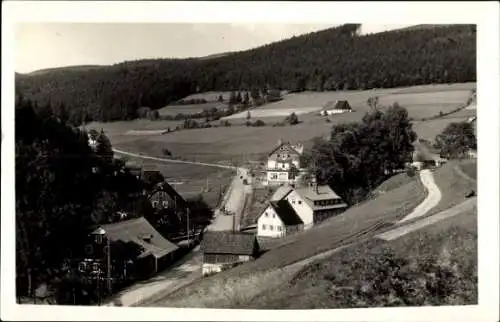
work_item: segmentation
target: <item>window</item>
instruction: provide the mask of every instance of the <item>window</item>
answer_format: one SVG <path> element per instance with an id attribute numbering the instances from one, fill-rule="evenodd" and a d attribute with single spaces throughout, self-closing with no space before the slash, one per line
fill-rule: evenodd
<path id="1" fill-rule="evenodd" d="M 157 207 L 158 203 L 157 201 L 152 201 L 152 206 L 156 208 Z"/>
<path id="2" fill-rule="evenodd" d="M 87 270 L 87 266 L 85 262 L 81 262 L 80 264 L 79 262 L 78 269 L 81 272 L 85 272 Z"/>
<path id="3" fill-rule="evenodd" d="M 282 164 L 282 168 L 285 168 L 286 167 L 285 164 Z"/>
<path id="4" fill-rule="evenodd" d="M 266 225 L 264 223 L 262 226 L 263 231 L 264 230 L 266 230 Z"/>
<path id="5" fill-rule="evenodd" d="M 278 175 L 276 173 L 272 173 L 271 175 L 271 179 L 275 180 L 278 179 Z"/>
<path id="6" fill-rule="evenodd" d="M 273 218 L 275 218 L 275 214 L 273 212 L 272 217 Z"/>
<path id="7" fill-rule="evenodd" d="M 277 227 L 278 231 L 282 231 L 282 227 L 280 226 Z"/>
<path id="8" fill-rule="evenodd" d="M 290 154 L 288 154 L 287 157 L 290 158 Z"/>
<path id="9" fill-rule="evenodd" d="M 270 225 L 270 230 L 273 231 L 274 230 L 274 226 L 272 225 Z"/>
<path id="10" fill-rule="evenodd" d="M 266 211 L 265 213 L 265 217 L 268 217 L 268 213 Z"/>
<path id="11" fill-rule="evenodd" d="M 301 205 L 302 203 L 301 199 L 300 201 L 299 199 L 298 204 Z"/>
<path id="12" fill-rule="evenodd" d="M 279 154 L 277 154 L 277 157 L 280 158 L 282 156 Z"/>
<path id="13" fill-rule="evenodd" d="M 163 207 L 168 207 L 168 201 L 163 201 L 162 203 Z"/>

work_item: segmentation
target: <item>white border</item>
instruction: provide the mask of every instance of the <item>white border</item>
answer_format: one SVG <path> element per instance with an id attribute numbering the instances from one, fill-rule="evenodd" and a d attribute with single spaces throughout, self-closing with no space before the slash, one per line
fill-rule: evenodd
<path id="1" fill-rule="evenodd" d="M 192 320 L 298 321 L 302 320 L 327 321 L 485 321 L 498 321 L 499 285 L 498 256 L 499 188 L 498 184 L 499 150 L 499 105 L 498 93 L 500 86 L 498 78 L 499 41 L 498 4 L 494 2 L 334 2 L 191 2 L 88 2 L 8 1 L 2 3 L 2 126 L 3 130 L 1 180 L 2 187 L 1 246 L 1 318 L 7 320 L 91 320 L 95 317 L 104 320 Z M 115 308 L 35 306 L 15 306 L 14 291 L 15 236 L 14 219 L 14 148 L 13 97 L 14 55 L 13 22 L 216 22 L 329 23 L 381 23 L 385 24 L 464 23 L 478 23 L 478 69 L 479 143 L 479 165 L 478 169 L 479 191 L 479 305 L 463 307 L 386 308 L 361 309 L 277 311 L 178 309 Z"/>

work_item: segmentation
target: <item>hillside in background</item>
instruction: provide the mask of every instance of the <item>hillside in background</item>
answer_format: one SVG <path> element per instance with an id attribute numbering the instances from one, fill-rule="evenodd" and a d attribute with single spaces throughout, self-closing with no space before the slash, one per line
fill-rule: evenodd
<path id="1" fill-rule="evenodd" d="M 391 31 L 367 35 L 358 35 L 360 24 L 349 24 L 288 39 L 243 52 L 233 53 L 208 59 L 164 59 L 131 61 L 113 65 L 94 68 L 63 68 L 25 75 L 16 75 L 16 90 L 18 94 L 33 100 L 40 106 L 49 104 L 55 108 L 55 114 L 63 114 L 75 123 L 94 120 L 105 121 L 136 118 L 138 107 L 145 106 L 157 109 L 195 92 L 273 88 L 297 91 L 307 90 L 320 91 L 328 90 L 386 88 L 434 83 L 450 83 L 476 81 L 476 30 L 474 25 L 455 25 Z"/>

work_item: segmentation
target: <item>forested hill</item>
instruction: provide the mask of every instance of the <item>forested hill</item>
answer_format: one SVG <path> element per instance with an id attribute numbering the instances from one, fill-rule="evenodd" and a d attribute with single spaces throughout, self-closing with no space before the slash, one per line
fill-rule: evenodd
<path id="1" fill-rule="evenodd" d="M 88 120 L 112 120 L 134 118 L 139 107 L 144 106 L 159 108 L 197 91 L 228 90 L 245 90 L 268 87 L 292 90 L 315 90 L 362 89 L 405 86 L 419 84 L 476 81 L 476 30 L 474 25 L 454 25 L 420 29 L 398 30 L 360 36 L 358 32 L 360 25 L 349 24 L 285 40 L 250 50 L 207 59 L 166 59 L 131 61 L 109 66 L 87 69 L 58 69 L 32 75 L 16 75 L 16 84 L 18 93 L 37 102 L 38 106 L 50 104 L 63 112 L 67 110 L 71 121 L 78 122 L 84 118 Z"/>

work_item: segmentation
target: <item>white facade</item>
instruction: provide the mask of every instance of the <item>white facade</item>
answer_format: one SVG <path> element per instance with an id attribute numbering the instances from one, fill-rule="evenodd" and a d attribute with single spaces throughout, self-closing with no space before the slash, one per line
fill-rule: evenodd
<path id="1" fill-rule="evenodd" d="M 342 113 L 352 112 L 352 110 L 347 110 L 335 109 L 331 109 L 329 110 L 322 110 L 320 114 L 324 116 L 329 115 L 341 114 Z"/>
<path id="2" fill-rule="evenodd" d="M 314 223 L 314 213 L 313 209 L 309 206 L 295 190 L 291 191 L 286 197 L 286 199 L 297 214 L 302 220 L 304 225 L 304 229 L 310 228 Z"/>
<path id="3" fill-rule="evenodd" d="M 257 236 L 264 237 L 281 237 L 285 235 L 286 231 L 286 227 L 280 218 L 276 213 L 273 207 L 269 205 L 265 210 L 259 217 L 257 221 Z"/>

